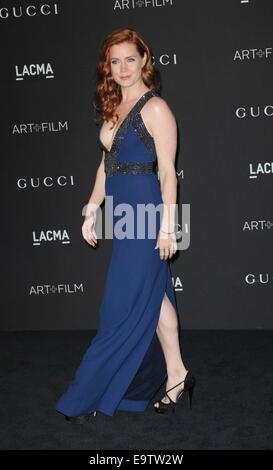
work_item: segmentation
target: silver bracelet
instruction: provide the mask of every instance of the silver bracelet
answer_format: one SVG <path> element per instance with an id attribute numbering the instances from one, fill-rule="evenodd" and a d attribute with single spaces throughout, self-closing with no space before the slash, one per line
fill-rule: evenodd
<path id="1" fill-rule="evenodd" d="M 170 234 L 175 233 L 175 231 L 169 232 L 167 232 L 163 230 L 162 229 L 161 227 L 160 230 L 161 231 L 166 234 Z"/>

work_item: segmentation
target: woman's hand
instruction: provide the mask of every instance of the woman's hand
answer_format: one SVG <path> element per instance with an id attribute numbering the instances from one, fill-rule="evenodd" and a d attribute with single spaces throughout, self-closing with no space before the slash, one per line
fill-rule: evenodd
<path id="1" fill-rule="evenodd" d="M 82 229 L 82 233 L 83 237 L 87 242 L 88 243 L 94 247 L 97 245 L 97 236 L 95 231 L 96 213 L 97 212 L 91 212 L 91 214 L 85 217 L 84 224 L 83 222 Z"/>
<path id="2" fill-rule="evenodd" d="M 162 233 L 160 229 L 157 239 L 157 242 L 155 248 L 155 249 L 159 248 L 160 252 L 160 258 L 163 259 L 171 258 L 176 252 L 177 250 L 177 245 L 175 232 L 171 234 Z"/>

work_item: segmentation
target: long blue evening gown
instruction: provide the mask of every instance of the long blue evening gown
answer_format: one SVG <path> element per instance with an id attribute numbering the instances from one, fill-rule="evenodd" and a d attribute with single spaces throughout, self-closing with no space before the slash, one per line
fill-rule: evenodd
<path id="1" fill-rule="evenodd" d="M 117 410 L 140 412 L 145 410 L 156 393 L 167 377 L 166 362 L 156 331 L 159 318 L 161 305 L 165 291 L 177 313 L 176 299 L 172 281 L 169 260 L 160 260 L 159 249 L 155 249 L 156 238 L 129 238 L 119 239 L 113 234 L 112 252 L 99 313 L 100 321 L 98 330 L 85 353 L 72 381 L 66 391 L 59 399 L 55 409 L 67 416 L 77 416 L 95 411 L 99 411 L 112 417 Z M 153 89 L 143 94 L 117 129 L 110 152 L 99 139 L 100 146 L 105 150 L 105 196 L 112 196 L 114 209 L 117 204 L 128 203 L 135 208 L 138 203 L 158 205 L 163 202 L 159 182 L 155 168 L 157 157 L 154 141 L 144 124 L 140 112 L 144 104 L 153 96 L 157 96 L 157 92 Z M 157 233 L 160 226 L 160 214 L 156 219 Z M 114 224 L 121 217 L 113 215 Z"/>

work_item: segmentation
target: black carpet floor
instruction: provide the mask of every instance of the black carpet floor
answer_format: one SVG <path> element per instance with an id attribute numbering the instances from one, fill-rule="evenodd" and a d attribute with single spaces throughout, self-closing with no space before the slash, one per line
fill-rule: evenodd
<path id="1" fill-rule="evenodd" d="M 0 332 L 1 346 L 1 404 L 0 449 L 109 449 L 113 450 L 136 449 L 203 449 L 273 449 L 273 331 L 252 331 L 212 330 L 208 331 L 184 330 L 181 336 L 182 352 L 185 365 L 196 377 L 196 385 L 193 397 L 192 409 L 188 409 L 188 396 L 180 398 L 175 415 L 159 415 L 152 410 L 152 403 L 145 412 L 137 413 L 119 411 L 112 417 L 99 413 L 83 426 L 69 424 L 54 408 L 57 398 L 64 392 L 95 332 L 83 331 L 13 332 Z M 161 397 L 164 393 L 164 385 L 155 398 Z"/>

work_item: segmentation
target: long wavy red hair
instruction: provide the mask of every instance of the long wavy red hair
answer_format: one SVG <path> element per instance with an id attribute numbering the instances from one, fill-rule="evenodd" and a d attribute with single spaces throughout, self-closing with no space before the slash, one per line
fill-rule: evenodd
<path id="1" fill-rule="evenodd" d="M 140 34 L 134 30 L 127 28 L 120 28 L 111 32 L 104 40 L 101 46 L 99 60 L 96 68 L 97 80 L 97 84 L 95 93 L 96 107 L 99 116 L 96 120 L 97 124 L 103 122 L 103 120 L 110 121 L 113 123 L 112 129 L 119 118 L 119 116 L 116 112 L 116 107 L 120 104 L 122 96 L 120 87 L 111 76 L 110 60 L 109 53 L 111 46 L 125 42 L 134 43 L 141 57 L 143 57 L 146 51 L 147 58 L 146 62 L 142 69 L 142 78 L 145 85 L 151 89 L 154 88 L 157 92 L 160 87 L 160 83 L 159 74 L 152 63 L 152 56 L 151 49 Z"/>

